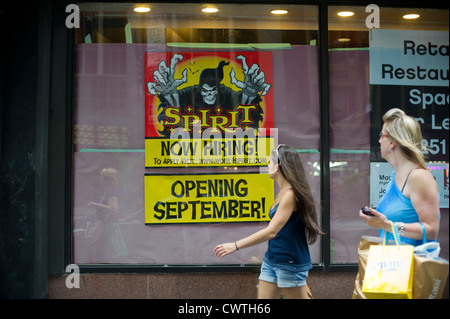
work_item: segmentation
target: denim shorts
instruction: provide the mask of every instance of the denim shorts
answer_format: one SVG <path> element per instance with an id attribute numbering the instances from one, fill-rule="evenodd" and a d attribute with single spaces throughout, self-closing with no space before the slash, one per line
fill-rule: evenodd
<path id="1" fill-rule="evenodd" d="M 271 283 L 275 283 L 280 288 L 302 287 L 306 285 L 306 279 L 308 275 L 308 271 L 290 272 L 292 271 L 281 270 L 274 267 L 263 261 L 261 268 L 261 272 L 259 277 L 259 281 L 260 280 Z"/>

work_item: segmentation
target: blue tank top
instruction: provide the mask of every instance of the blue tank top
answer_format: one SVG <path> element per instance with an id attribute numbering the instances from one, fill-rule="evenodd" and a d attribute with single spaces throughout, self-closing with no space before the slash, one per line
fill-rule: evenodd
<path id="1" fill-rule="evenodd" d="M 380 201 L 376 209 L 387 217 L 387 219 L 393 222 L 414 223 L 420 223 L 419 218 L 412 204 L 410 199 L 405 196 L 397 186 L 395 182 L 395 171 L 391 174 L 391 178 L 386 188 L 385 194 Z M 416 246 L 423 244 L 423 240 L 417 240 L 404 237 L 400 237 L 401 242 Z M 394 240 L 393 233 L 387 232 L 386 236 L 388 240 Z M 384 238 L 384 230 L 380 229 L 380 237 Z M 435 240 L 427 240 L 427 242 L 437 241 Z"/>
<path id="2" fill-rule="evenodd" d="M 283 227 L 273 239 L 269 240 L 268 245 L 268 249 L 265 254 L 263 260 L 274 267 L 280 269 L 290 271 L 306 271 L 312 268 L 309 249 L 306 238 L 306 231 L 304 223 L 301 220 L 296 212 L 293 212 L 289 219 Z M 276 205 L 276 206 L 270 209 L 269 214 L 270 218 L 272 219 L 276 212 L 279 204 Z"/>

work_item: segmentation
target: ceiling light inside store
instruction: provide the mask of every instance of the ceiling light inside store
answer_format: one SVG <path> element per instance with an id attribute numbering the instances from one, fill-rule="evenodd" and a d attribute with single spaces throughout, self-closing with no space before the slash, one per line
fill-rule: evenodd
<path id="1" fill-rule="evenodd" d="M 143 6 L 139 6 L 137 7 L 136 7 L 133 9 L 135 12 L 142 13 L 150 12 L 152 10 L 148 7 Z"/>
<path id="2" fill-rule="evenodd" d="M 404 16 L 403 14 L 403 19 L 416 19 L 420 17 L 420 15 L 418 14 L 405 14 Z"/>
<path id="3" fill-rule="evenodd" d="M 287 10 L 279 9 L 275 9 L 277 10 L 272 10 L 271 13 L 273 14 L 280 15 L 287 14 L 288 12 Z"/>
<path id="4" fill-rule="evenodd" d="M 354 15 L 354 12 L 348 11 L 340 11 L 342 12 L 338 12 L 337 15 L 341 17 L 349 17 Z"/>
<path id="5" fill-rule="evenodd" d="M 209 8 L 204 8 L 203 7 L 202 12 L 207 13 L 216 13 L 220 10 L 218 8 L 208 7 Z"/>
<path id="6" fill-rule="evenodd" d="M 352 40 L 349 38 L 340 38 L 336 41 L 341 42 L 349 42 Z"/>

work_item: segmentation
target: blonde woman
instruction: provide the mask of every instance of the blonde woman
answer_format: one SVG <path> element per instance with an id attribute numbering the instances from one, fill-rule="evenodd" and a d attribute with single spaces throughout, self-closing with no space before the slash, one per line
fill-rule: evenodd
<path id="1" fill-rule="evenodd" d="M 390 221 L 394 222 L 398 230 L 402 242 L 414 245 L 420 245 L 425 231 L 427 241 L 435 241 L 438 235 L 440 223 L 439 194 L 437 185 L 424 160 L 421 129 L 417 120 L 398 108 L 394 108 L 385 113 L 383 117 L 384 122 L 379 139 L 381 155 L 394 169 L 389 183 L 386 188 L 385 195 L 380 201 L 376 209 L 368 208 L 374 216 L 369 216 L 360 211 L 359 216 L 366 221 L 369 226 L 380 229 L 380 237 L 388 230 L 387 236 L 389 240 L 394 238 L 390 232 Z"/>
<path id="2" fill-rule="evenodd" d="M 271 220 L 267 227 L 247 237 L 234 242 L 221 244 L 215 247 L 214 251 L 217 257 L 221 258 L 238 250 L 243 249 L 269 240 L 268 249 L 264 256 L 258 286 L 258 299 L 272 299 L 279 298 L 282 292 L 289 299 L 308 299 L 306 283 L 308 272 L 312 267 L 308 244 L 313 244 L 322 233 L 318 224 L 315 203 L 300 158 L 295 149 L 281 143 L 271 154 L 269 166 L 269 175 L 279 185 L 279 193 L 269 212 Z"/>
<path id="3" fill-rule="evenodd" d="M 115 255 L 110 258 L 112 262 L 120 262 L 128 253 L 127 249 L 118 220 L 119 214 L 119 193 L 118 189 L 119 181 L 119 172 L 113 168 L 103 168 L 100 173 L 100 183 L 103 188 L 103 192 L 100 198 L 97 202 L 90 201 L 88 205 L 95 208 L 95 214 L 96 218 L 104 222 L 105 227 L 104 234 L 106 240 L 112 247 Z M 106 247 L 98 247 L 101 252 Z M 101 245 L 102 241 L 96 244 Z"/>

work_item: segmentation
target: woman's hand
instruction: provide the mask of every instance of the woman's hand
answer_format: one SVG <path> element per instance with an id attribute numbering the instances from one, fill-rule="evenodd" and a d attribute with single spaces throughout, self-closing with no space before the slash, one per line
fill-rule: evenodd
<path id="1" fill-rule="evenodd" d="M 225 256 L 233 253 L 237 250 L 236 248 L 236 244 L 234 243 L 225 243 L 215 247 L 214 250 L 215 255 L 219 258 L 221 258 Z"/>
<path id="2" fill-rule="evenodd" d="M 375 216 L 369 216 L 363 213 L 361 209 L 359 212 L 359 215 L 370 227 L 379 228 L 384 230 L 391 231 L 391 227 L 390 223 L 384 214 L 381 213 L 372 208 L 368 207 L 369 211 Z"/>

